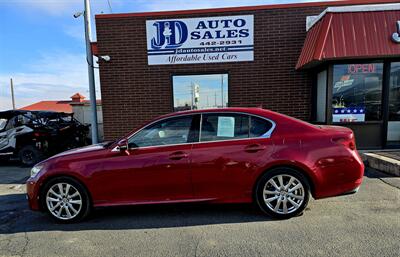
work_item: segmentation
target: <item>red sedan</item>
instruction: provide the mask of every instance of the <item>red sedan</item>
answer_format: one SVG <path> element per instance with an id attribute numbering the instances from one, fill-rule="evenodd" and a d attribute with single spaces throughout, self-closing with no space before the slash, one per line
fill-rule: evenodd
<path id="1" fill-rule="evenodd" d="M 226 108 L 180 112 L 162 116 L 115 142 L 94 145 L 65 152 L 44 161 L 32 168 L 31 176 L 26 183 L 30 209 L 47 211 L 51 216 L 60 221 L 69 222 L 80 220 L 87 216 L 92 207 L 126 205 L 192 202 L 228 203 L 247 203 L 254 202 L 267 214 L 280 218 L 287 218 L 300 214 L 305 208 L 311 195 L 316 199 L 356 192 L 362 182 L 364 165 L 356 150 L 353 132 L 347 128 L 332 126 L 317 126 L 274 112 L 257 108 Z"/>

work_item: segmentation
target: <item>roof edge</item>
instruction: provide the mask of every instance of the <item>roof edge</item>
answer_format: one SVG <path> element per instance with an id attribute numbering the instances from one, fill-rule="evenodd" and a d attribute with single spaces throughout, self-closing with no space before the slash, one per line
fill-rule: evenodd
<path id="1" fill-rule="evenodd" d="M 322 13 L 317 16 L 308 16 L 307 18 L 306 31 L 310 30 L 310 29 L 328 13 L 337 13 L 358 12 L 364 12 L 385 11 L 393 11 L 400 10 L 400 5 L 397 1 L 397 3 L 365 4 L 361 5 L 345 6 L 333 7 L 329 7 L 322 12 Z"/>
<path id="2" fill-rule="evenodd" d="M 294 8 L 307 7 L 330 6 L 360 5 L 376 4 L 389 3 L 398 3 L 398 0 L 338 0 L 336 1 L 305 2 L 299 3 L 280 4 L 260 5 L 252 6 L 230 7 L 203 9 L 178 10 L 172 11 L 164 11 L 146 12 L 128 13 L 96 14 L 95 17 L 97 19 L 118 18 L 129 17 L 135 17 L 158 16 L 176 15 L 191 14 L 197 14 L 225 12 L 248 11 L 262 10 L 279 9 Z"/>

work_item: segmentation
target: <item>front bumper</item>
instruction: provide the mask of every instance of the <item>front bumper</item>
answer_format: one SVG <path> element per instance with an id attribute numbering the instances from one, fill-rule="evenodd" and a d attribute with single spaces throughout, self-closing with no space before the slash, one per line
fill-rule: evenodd
<path id="1" fill-rule="evenodd" d="M 39 195 L 39 190 L 38 181 L 37 181 L 33 178 L 29 178 L 26 183 L 26 188 L 28 204 L 30 209 L 33 210 L 37 211 L 40 210 Z"/>

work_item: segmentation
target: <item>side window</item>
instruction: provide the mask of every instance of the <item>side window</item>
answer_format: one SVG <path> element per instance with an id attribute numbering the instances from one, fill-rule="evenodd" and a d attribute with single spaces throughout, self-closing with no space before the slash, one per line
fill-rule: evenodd
<path id="1" fill-rule="evenodd" d="M 128 144 L 130 148 L 138 147 L 155 146 L 165 145 L 180 144 L 186 143 L 192 141 L 190 133 L 193 120 L 194 122 L 193 116 L 184 116 L 186 117 L 173 118 L 166 120 L 158 122 L 145 128 L 129 139 Z"/>
<path id="2" fill-rule="evenodd" d="M 263 135 L 269 131 L 272 127 L 272 123 L 267 120 L 252 116 L 250 118 L 250 137 L 259 137 Z"/>
<path id="3" fill-rule="evenodd" d="M 17 126 L 14 125 L 17 125 L 17 117 L 15 117 L 17 116 L 13 117 L 10 119 L 9 119 L 5 129 L 8 130 L 12 129 Z"/>
<path id="4" fill-rule="evenodd" d="M 227 140 L 245 138 L 249 137 L 249 115 L 229 114 L 204 114 L 202 119 L 201 136 L 200 141 L 212 141 Z"/>

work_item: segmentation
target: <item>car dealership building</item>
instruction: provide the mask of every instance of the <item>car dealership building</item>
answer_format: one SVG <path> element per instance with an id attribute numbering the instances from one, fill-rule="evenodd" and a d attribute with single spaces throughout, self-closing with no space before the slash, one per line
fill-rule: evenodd
<path id="1" fill-rule="evenodd" d="M 159 115 L 181 110 L 223 107 L 262 107 L 317 124 L 341 125 L 352 128 L 355 132 L 359 148 L 370 149 L 400 147 L 400 4 L 395 1 L 352 1 L 306 3 L 177 11 L 167 12 L 107 14 L 96 15 L 97 42 L 93 44 L 93 52 L 98 56 L 110 56 L 109 60 L 99 59 L 103 111 L 104 135 L 106 139 L 115 139 Z"/>

